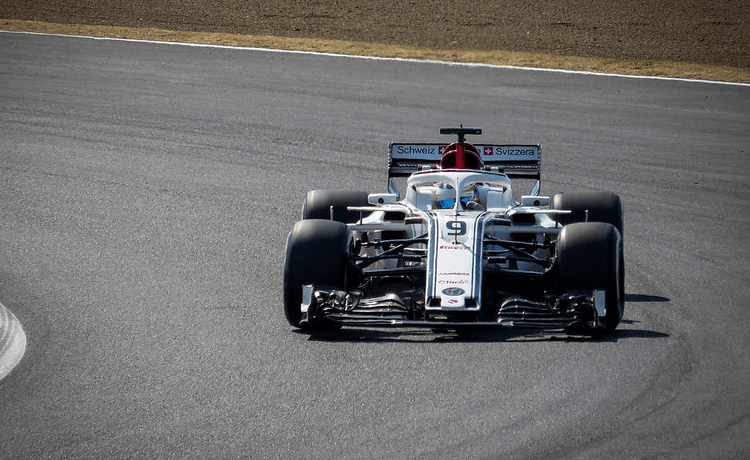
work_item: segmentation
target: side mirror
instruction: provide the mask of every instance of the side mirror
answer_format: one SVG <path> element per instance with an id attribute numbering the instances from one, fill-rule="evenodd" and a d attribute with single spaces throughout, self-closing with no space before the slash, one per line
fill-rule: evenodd
<path id="1" fill-rule="evenodd" d="M 521 206 L 538 207 L 544 207 L 550 205 L 550 197 L 532 196 L 522 196 L 521 201 Z"/>
<path id="2" fill-rule="evenodd" d="M 384 194 L 374 193 L 368 195 L 368 203 L 372 205 L 394 204 L 398 204 L 397 200 L 398 196 L 395 194 Z"/>

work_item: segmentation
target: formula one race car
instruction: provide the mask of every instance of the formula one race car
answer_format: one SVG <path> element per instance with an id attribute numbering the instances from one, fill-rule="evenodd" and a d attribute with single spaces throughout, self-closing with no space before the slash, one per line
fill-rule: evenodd
<path id="1" fill-rule="evenodd" d="M 449 127 L 440 129 L 441 134 L 457 135 L 457 141 L 448 145 L 436 143 L 394 143 L 389 146 L 388 193 L 330 190 L 308 191 L 302 210 L 302 220 L 295 223 L 287 239 L 284 273 L 284 307 L 287 320 L 293 326 L 313 331 L 335 330 L 343 326 L 384 326 L 429 327 L 502 326 L 566 330 L 574 334 L 614 330 L 622 318 L 624 302 L 623 209 L 619 196 L 605 192 L 567 192 L 548 197 L 540 196 L 541 154 L 540 145 L 473 145 L 465 141 L 465 135 L 481 135 L 481 128 Z M 511 180 L 536 180 L 529 196 L 514 197 Z"/>

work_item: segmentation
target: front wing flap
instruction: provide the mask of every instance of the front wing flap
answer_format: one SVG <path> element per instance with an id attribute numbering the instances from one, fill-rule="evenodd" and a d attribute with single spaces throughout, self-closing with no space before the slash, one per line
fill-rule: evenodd
<path id="1" fill-rule="evenodd" d="M 506 299 L 491 317 L 475 315 L 462 317 L 448 316 L 415 311 L 410 309 L 398 295 L 394 293 L 375 298 L 362 298 L 362 292 L 358 291 L 346 292 L 341 290 L 305 285 L 302 292 L 302 325 L 315 325 L 324 320 L 346 326 L 453 328 L 468 327 L 492 327 L 550 329 L 574 331 L 579 330 L 583 331 L 597 329 L 604 326 L 602 321 L 606 314 L 605 299 L 605 291 L 575 292 L 552 298 L 545 302 L 535 302 L 515 297 Z"/>

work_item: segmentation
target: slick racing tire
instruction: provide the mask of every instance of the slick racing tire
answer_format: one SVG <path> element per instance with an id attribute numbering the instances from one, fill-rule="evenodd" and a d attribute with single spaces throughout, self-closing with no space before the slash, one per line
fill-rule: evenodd
<path id="1" fill-rule="evenodd" d="M 557 194 L 552 197 L 551 208 L 557 210 L 571 210 L 570 214 L 559 214 L 559 222 L 565 225 L 578 222 L 604 222 L 615 226 L 622 236 L 624 235 L 623 208 L 622 202 L 618 195 L 609 192 L 593 191 L 578 191 Z"/>
<path id="2" fill-rule="evenodd" d="M 356 223 L 360 218 L 360 212 L 356 211 L 348 211 L 346 207 L 353 206 L 368 206 L 368 192 L 361 191 L 339 190 L 314 190 L 307 193 L 303 206 L 302 215 L 302 219 L 314 219 L 333 220 L 345 223 Z M 333 216 L 331 216 L 331 206 L 333 209 Z"/>
<path id="3" fill-rule="evenodd" d="M 575 223 L 564 226 L 559 235 L 556 248 L 560 294 L 573 291 L 605 290 L 606 294 L 605 298 L 606 314 L 603 320 L 606 332 L 613 331 L 621 320 L 624 308 L 624 269 L 623 244 L 620 232 L 611 224 L 595 222 Z"/>
<path id="4" fill-rule="evenodd" d="M 302 286 L 309 284 L 345 290 L 348 259 L 348 250 L 351 240 L 350 232 L 344 223 L 327 220 L 312 219 L 297 221 L 287 237 L 283 287 L 285 316 L 290 325 L 307 329 L 326 330 L 339 328 L 333 322 L 327 322 L 313 327 L 300 324 L 301 316 Z"/>

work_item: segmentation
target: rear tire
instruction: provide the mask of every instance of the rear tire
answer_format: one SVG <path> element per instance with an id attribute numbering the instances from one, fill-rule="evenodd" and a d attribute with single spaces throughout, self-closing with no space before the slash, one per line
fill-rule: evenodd
<path id="1" fill-rule="evenodd" d="M 623 316 L 624 306 L 624 263 L 622 238 L 618 230 L 611 224 L 596 222 L 587 223 L 575 223 L 564 226 L 559 235 L 556 248 L 559 289 L 560 293 L 580 290 L 584 291 L 599 290 L 606 290 L 606 312 L 603 322 L 606 331 L 614 331 Z"/>
<path id="2" fill-rule="evenodd" d="M 580 191 L 576 192 L 566 192 L 552 196 L 551 208 L 557 210 L 571 210 L 571 214 L 560 214 L 558 221 L 564 225 L 580 222 L 604 222 L 615 226 L 622 236 L 624 236 L 623 205 L 618 195 L 609 192 L 593 191 Z M 588 219 L 585 215 L 588 210 Z"/>
<path id="3" fill-rule="evenodd" d="M 333 220 L 345 223 L 356 223 L 360 218 L 360 212 L 356 211 L 347 211 L 347 206 L 368 206 L 368 192 L 361 191 L 339 190 L 314 190 L 307 193 L 303 206 L 302 219 L 314 219 Z M 333 207 L 333 219 L 331 219 L 331 207 Z"/>
<path id="4" fill-rule="evenodd" d="M 283 288 L 285 317 L 291 326 L 317 330 L 339 328 L 337 324 L 330 322 L 313 327 L 300 324 L 301 315 L 302 285 L 312 284 L 318 286 L 325 286 L 345 290 L 349 249 L 352 240 L 350 232 L 345 224 L 329 220 L 310 219 L 296 222 L 288 236 L 286 247 Z"/>

